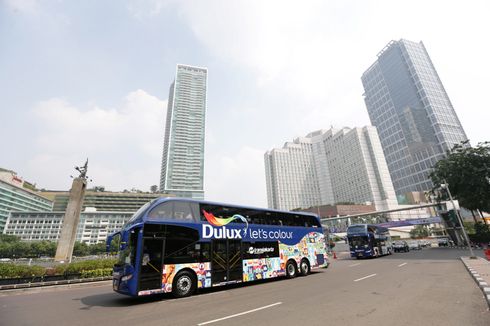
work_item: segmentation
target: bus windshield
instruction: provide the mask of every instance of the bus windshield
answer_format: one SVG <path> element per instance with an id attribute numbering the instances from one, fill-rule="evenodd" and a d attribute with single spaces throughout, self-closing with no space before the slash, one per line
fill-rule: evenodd
<path id="1" fill-rule="evenodd" d="M 126 224 L 125 226 L 131 225 L 147 208 L 151 205 L 152 201 L 149 202 L 145 204 L 141 207 L 136 212 L 129 220 Z"/>
<path id="2" fill-rule="evenodd" d="M 348 227 L 347 232 L 348 234 L 361 233 L 366 233 L 366 225 L 353 225 Z"/>
<path id="3" fill-rule="evenodd" d="M 366 236 L 354 236 L 349 238 L 349 243 L 350 245 L 355 247 L 356 246 L 362 246 L 368 243 L 369 241 L 368 237 Z"/>
<path id="4" fill-rule="evenodd" d="M 121 266 L 126 265 L 124 264 L 134 265 L 135 256 L 136 252 L 137 237 L 137 233 L 133 231 L 131 233 L 130 231 L 130 235 L 128 238 L 127 243 L 122 243 L 123 248 L 119 251 L 118 260 L 116 264 L 116 265 Z"/>

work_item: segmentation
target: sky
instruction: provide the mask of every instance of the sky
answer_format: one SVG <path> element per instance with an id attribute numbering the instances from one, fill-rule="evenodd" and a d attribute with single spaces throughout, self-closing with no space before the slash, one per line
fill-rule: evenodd
<path id="1" fill-rule="evenodd" d="M 103 186 L 112 192 L 135 188 L 146 191 L 159 182 L 165 120 L 169 87 L 175 77 L 176 64 L 208 67 L 204 189 L 206 200 L 267 207 L 264 159 L 264 152 L 313 131 L 333 127 L 361 127 L 370 124 L 362 93 L 361 75 L 376 59 L 376 55 L 392 40 L 423 41 L 472 145 L 489 140 L 487 132 L 490 115 L 488 104 L 490 44 L 488 40 L 490 1 L 363 1 L 222 0 L 191 1 L 181 0 L 86 0 L 82 1 L 44 0 L 0 0 L 0 167 L 16 171 L 19 176 L 41 188 L 68 191 L 72 181 L 69 175 L 77 175 L 74 166 L 80 166 L 89 158 L 88 174 L 92 180 L 88 186 Z"/>

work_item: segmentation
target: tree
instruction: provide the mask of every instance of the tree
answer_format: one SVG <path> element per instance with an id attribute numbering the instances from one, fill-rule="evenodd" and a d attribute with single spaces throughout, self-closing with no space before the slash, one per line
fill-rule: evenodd
<path id="1" fill-rule="evenodd" d="M 474 234 L 469 234 L 470 240 L 475 243 L 487 244 L 490 243 L 490 227 L 487 225 L 480 222 L 474 224 Z"/>
<path id="2" fill-rule="evenodd" d="M 423 238 L 429 236 L 429 231 L 425 227 L 421 225 L 416 225 L 415 228 L 410 231 L 410 237 L 414 239 L 419 238 Z"/>
<path id="3" fill-rule="evenodd" d="M 20 238 L 19 237 L 14 235 L 10 235 L 0 234 L 0 243 L 9 243 L 20 242 Z"/>
<path id="4" fill-rule="evenodd" d="M 73 255 L 76 256 L 81 257 L 89 255 L 89 247 L 86 243 L 82 242 L 75 242 L 73 251 Z"/>
<path id="5" fill-rule="evenodd" d="M 158 191 L 158 186 L 156 185 L 152 185 L 150 188 L 151 193 L 157 193 Z"/>
<path id="6" fill-rule="evenodd" d="M 490 142 L 479 143 L 476 147 L 470 147 L 468 140 L 454 146 L 451 150 L 447 152 L 447 156 L 436 163 L 430 175 L 431 180 L 434 184 L 434 189 L 439 188 L 441 184 L 447 183 L 454 198 L 458 200 L 461 206 L 471 210 L 490 211 Z"/>

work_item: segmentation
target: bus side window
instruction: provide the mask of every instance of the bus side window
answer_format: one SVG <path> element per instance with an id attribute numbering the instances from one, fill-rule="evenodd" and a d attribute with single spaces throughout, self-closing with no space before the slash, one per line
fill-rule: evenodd
<path id="1" fill-rule="evenodd" d="M 201 247 L 201 251 L 200 262 L 209 262 L 210 260 L 210 243 L 200 243 Z"/>
<path id="2" fill-rule="evenodd" d="M 188 202 L 174 202 L 174 209 L 173 218 L 176 219 L 180 220 L 193 221 L 195 220 L 190 206 Z"/>
<path id="3" fill-rule="evenodd" d="M 172 202 L 164 202 L 155 207 L 149 212 L 148 217 L 152 219 L 171 219 L 172 217 Z"/>
<path id="4" fill-rule="evenodd" d="M 285 226 L 294 226 L 294 215 L 290 214 L 285 214 L 282 219 Z"/>

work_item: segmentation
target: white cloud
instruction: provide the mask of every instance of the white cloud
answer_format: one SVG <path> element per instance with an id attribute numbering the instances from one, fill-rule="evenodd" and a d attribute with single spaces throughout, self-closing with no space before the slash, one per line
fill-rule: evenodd
<path id="1" fill-rule="evenodd" d="M 486 36 L 485 31 L 490 29 L 490 21 L 486 18 L 490 8 L 489 1 L 473 1 L 471 5 L 457 1 L 431 2 L 416 0 L 405 3 L 390 1 L 312 1 L 302 2 L 282 0 L 272 1 L 252 0 L 234 1 L 178 1 L 180 17 L 185 20 L 200 42 L 216 57 L 229 64 L 240 67 L 255 76 L 259 92 L 269 94 L 286 94 L 287 98 L 277 99 L 277 107 L 268 107 L 262 109 L 275 111 L 287 123 L 283 126 L 305 133 L 319 128 L 319 121 L 324 121 L 323 128 L 330 125 L 361 126 L 370 124 L 362 97 L 363 90 L 360 79 L 361 75 L 376 59 L 376 55 L 390 40 L 404 38 L 416 41 L 423 40 L 460 117 L 471 139 L 485 140 L 483 119 L 474 119 L 474 116 L 489 115 L 480 109 L 486 101 L 484 88 L 489 71 L 489 65 L 482 65 L 490 50 L 488 42 L 481 42 Z M 470 127 L 477 124 L 477 129 Z"/>
<path id="2" fill-rule="evenodd" d="M 70 183 L 68 176 L 73 173 L 73 166 L 82 164 L 89 157 L 89 176 L 94 180 L 92 185 L 104 185 L 107 189 L 116 190 L 132 187 L 148 190 L 150 186 L 159 182 L 159 177 L 166 103 L 142 90 L 138 90 L 127 94 L 119 108 L 103 108 L 93 105 L 87 108 L 76 107 L 64 100 L 56 98 L 41 102 L 32 109 L 32 117 L 39 126 L 39 133 L 34 136 L 36 152 L 33 159 L 29 163 L 30 175 L 38 176 L 37 181 L 40 187 L 66 189 Z"/>
<path id="3" fill-rule="evenodd" d="M 215 155 L 219 153 L 211 153 L 205 157 L 205 195 L 207 200 L 264 207 L 267 207 L 267 199 L 265 185 L 265 174 L 264 161 L 263 157 L 265 150 L 245 146 L 231 155 Z"/>
<path id="4" fill-rule="evenodd" d="M 38 0 L 5 0 L 6 5 L 12 10 L 17 13 L 28 14 L 38 14 L 40 11 L 40 1 Z"/>
<path id="5" fill-rule="evenodd" d="M 158 15 L 161 11 L 164 8 L 177 1 L 175 0 L 129 0 L 127 7 L 128 10 L 131 15 L 140 20 L 150 17 Z"/>

